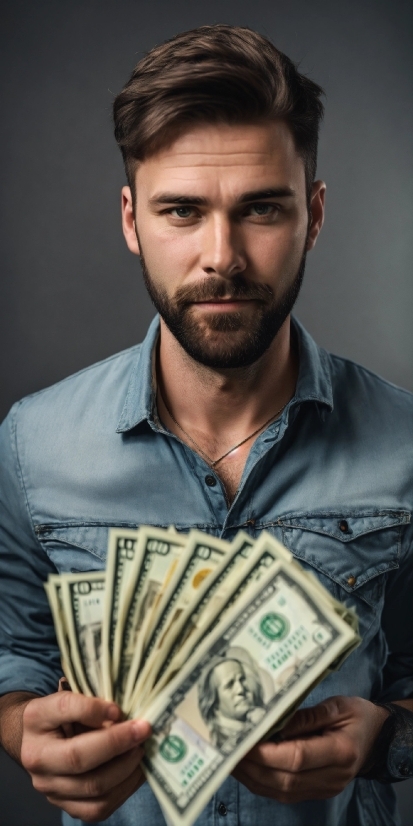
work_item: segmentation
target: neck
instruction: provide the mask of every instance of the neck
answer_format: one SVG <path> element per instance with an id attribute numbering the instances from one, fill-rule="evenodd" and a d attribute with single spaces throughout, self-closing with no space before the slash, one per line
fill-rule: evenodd
<path id="1" fill-rule="evenodd" d="M 225 443 L 230 437 L 235 441 L 257 427 L 288 402 L 294 392 L 297 375 L 297 360 L 291 345 L 289 317 L 282 326 L 267 352 L 255 363 L 245 368 L 227 369 L 213 369 L 196 362 L 186 353 L 161 320 L 161 328 L 158 361 L 158 380 L 162 395 L 179 424 L 192 433 L 202 433 L 215 439 L 218 432 Z M 162 402 L 159 410 L 162 418 Z"/>

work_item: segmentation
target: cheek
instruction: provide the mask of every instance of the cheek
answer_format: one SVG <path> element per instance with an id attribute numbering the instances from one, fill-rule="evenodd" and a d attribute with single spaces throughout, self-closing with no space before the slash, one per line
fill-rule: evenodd
<path id="1" fill-rule="evenodd" d="M 304 250 L 306 234 L 302 230 L 293 232 L 277 232 L 255 240 L 254 244 L 250 249 L 250 260 L 256 272 L 264 280 L 274 281 L 282 287 L 290 282 L 295 276 L 300 265 Z"/>
<path id="2" fill-rule="evenodd" d="M 177 234 L 172 228 L 163 228 L 163 231 L 148 227 L 140 233 L 141 246 L 149 272 L 154 279 L 163 281 L 166 276 L 169 283 L 174 282 L 177 278 L 179 283 L 192 272 L 198 259 L 198 245 L 194 234 L 186 233 Z"/>

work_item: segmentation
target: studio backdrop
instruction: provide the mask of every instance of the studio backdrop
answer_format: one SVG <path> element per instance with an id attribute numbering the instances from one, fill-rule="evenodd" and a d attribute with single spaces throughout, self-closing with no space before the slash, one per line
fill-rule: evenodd
<path id="1" fill-rule="evenodd" d="M 348 0 L 341 2 L 294 0 L 210 0 L 206 2 L 175 0 L 17 0 L 2 7 L 1 58 L 1 272 L 0 333 L 2 337 L 0 419 L 15 400 L 141 340 L 154 311 L 145 292 L 137 258 L 127 251 L 120 228 L 120 189 L 126 178 L 112 132 L 111 103 L 144 52 L 181 30 L 218 22 L 250 26 L 268 37 L 326 91 L 326 115 L 322 129 L 317 177 L 327 181 L 326 223 L 314 251 L 309 254 L 304 285 L 295 312 L 318 343 L 373 370 L 391 382 L 413 390 L 412 247 L 412 8 L 406 0 Z M 59 814 L 31 789 L 29 779 L 0 752 L 1 826 L 43 826 L 59 822 Z M 411 825 L 411 781 L 398 787 L 405 826 Z"/>

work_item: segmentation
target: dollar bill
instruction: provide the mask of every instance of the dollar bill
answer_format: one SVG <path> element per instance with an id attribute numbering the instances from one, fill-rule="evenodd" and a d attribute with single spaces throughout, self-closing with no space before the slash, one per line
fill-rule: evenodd
<path id="1" fill-rule="evenodd" d="M 103 696 L 101 653 L 102 649 L 102 625 L 104 608 L 106 575 L 104 571 L 73 574 L 66 574 L 61 579 L 61 587 L 62 603 L 66 621 L 70 647 L 71 658 L 81 691 L 88 696 Z"/>
<path id="2" fill-rule="evenodd" d="M 126 711 L 128 703 L 126 689 L 135 683 L 139 668 L 145 629 L 165 581 L 171 576 L 186 545 L 187 538 L 172 531 L 148 527 L 141 527 L 136 553 L 129 574 L 129 583 L 123 595 L 123 601 L 119 610 L 114 646 L 119 653 L 119 664 L 117 672 L 113 672 L 114 696 Z"/>
<path id="3" fill-rule="evenodd" d="M 71 690 L 76 693 L 80 693 L 80 689 L 78 681 L 75 675 L 70 644 L 62 598 L 62 592 L 61 576 L 57 575 L 49 575 L 48 582 L 44 585 L 49 602 L 53 618 L 55 630 L 61 656 L 61 662 L 63 671 L 69 683 Z"/>
<path id="4" fill-rule="evenodd" d="M 181 671 L 146 710 L 145 716 L 152 725 L 153 734 L 148 742 L 143 765 L 146 776 L 169 822 L 191 826 L 220 785 L 247 751 L 267 733 L 326 671 L 331 663 L 344 651 L 349 652 L 360 641 L 351 627 L 323 602 L 319 605 L 307 589 L 307 577 L 290 564 L 278 559 L 260 578 L 244 591 L 244 596 L 234 603 L 224 619 L 200 644 Z"/>
<path id="5" fill-rule="evenodd" d="M 139 531 L 130 529 L 114 528 L 109 530 L 108 539 L 108 548 L 106 570 L 106 582 L 105 601 L 102 631 L 102 677 L 104 696 L 107 700 L 113 700 L 113 687 L 115 676 L 118 672 L 121 653 L 119 635 L 116 639 L 116 632 L 120 608 L 122 605 L 124 596 L 127 591 L 138 545 Z"/>
<path id="6" fill-rule="evenodd" d="M 151 691 L 160 659 L 159 652 L 166 645 L 165 639 L 169 628 L 179 628 L 180 619 L 186 608 L 196 600 L 201 585 L 216 569 L 230 551 L 230 543 L 198 531 L 192 531 L 189 536 L 185 551 L 157 606 L 156 622 L 149 627 L 149 634 L 144 642 L 144 648 L 139 662 L 140 672 L 138 677 L 137 661 L 136 654 L 134 666 L 130 670 L 127 684 L 125 700 L 129 708 L 139 702 L 142 706 L 145 698 Z"/>

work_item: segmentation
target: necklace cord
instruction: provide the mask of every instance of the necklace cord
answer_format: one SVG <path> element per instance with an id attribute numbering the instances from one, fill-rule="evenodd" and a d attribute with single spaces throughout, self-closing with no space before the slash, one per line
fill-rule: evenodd
<path id="1" fill-rule="evenodd" d="M 179 429 L 190 441 L 197 449 L 206 460 L 208 465 L 213 469 L 224 459 L 231 453 L 251 439 L 271 423 L 284 409 L 287 403 L 286 403 L 258 428 L 238 443 L 232 447 L 216 460 L 212 460 L 190 435 L 179 423 L 174 417 L 158 387 L 158 391 L 163 404 L 173 422 Z"/>

